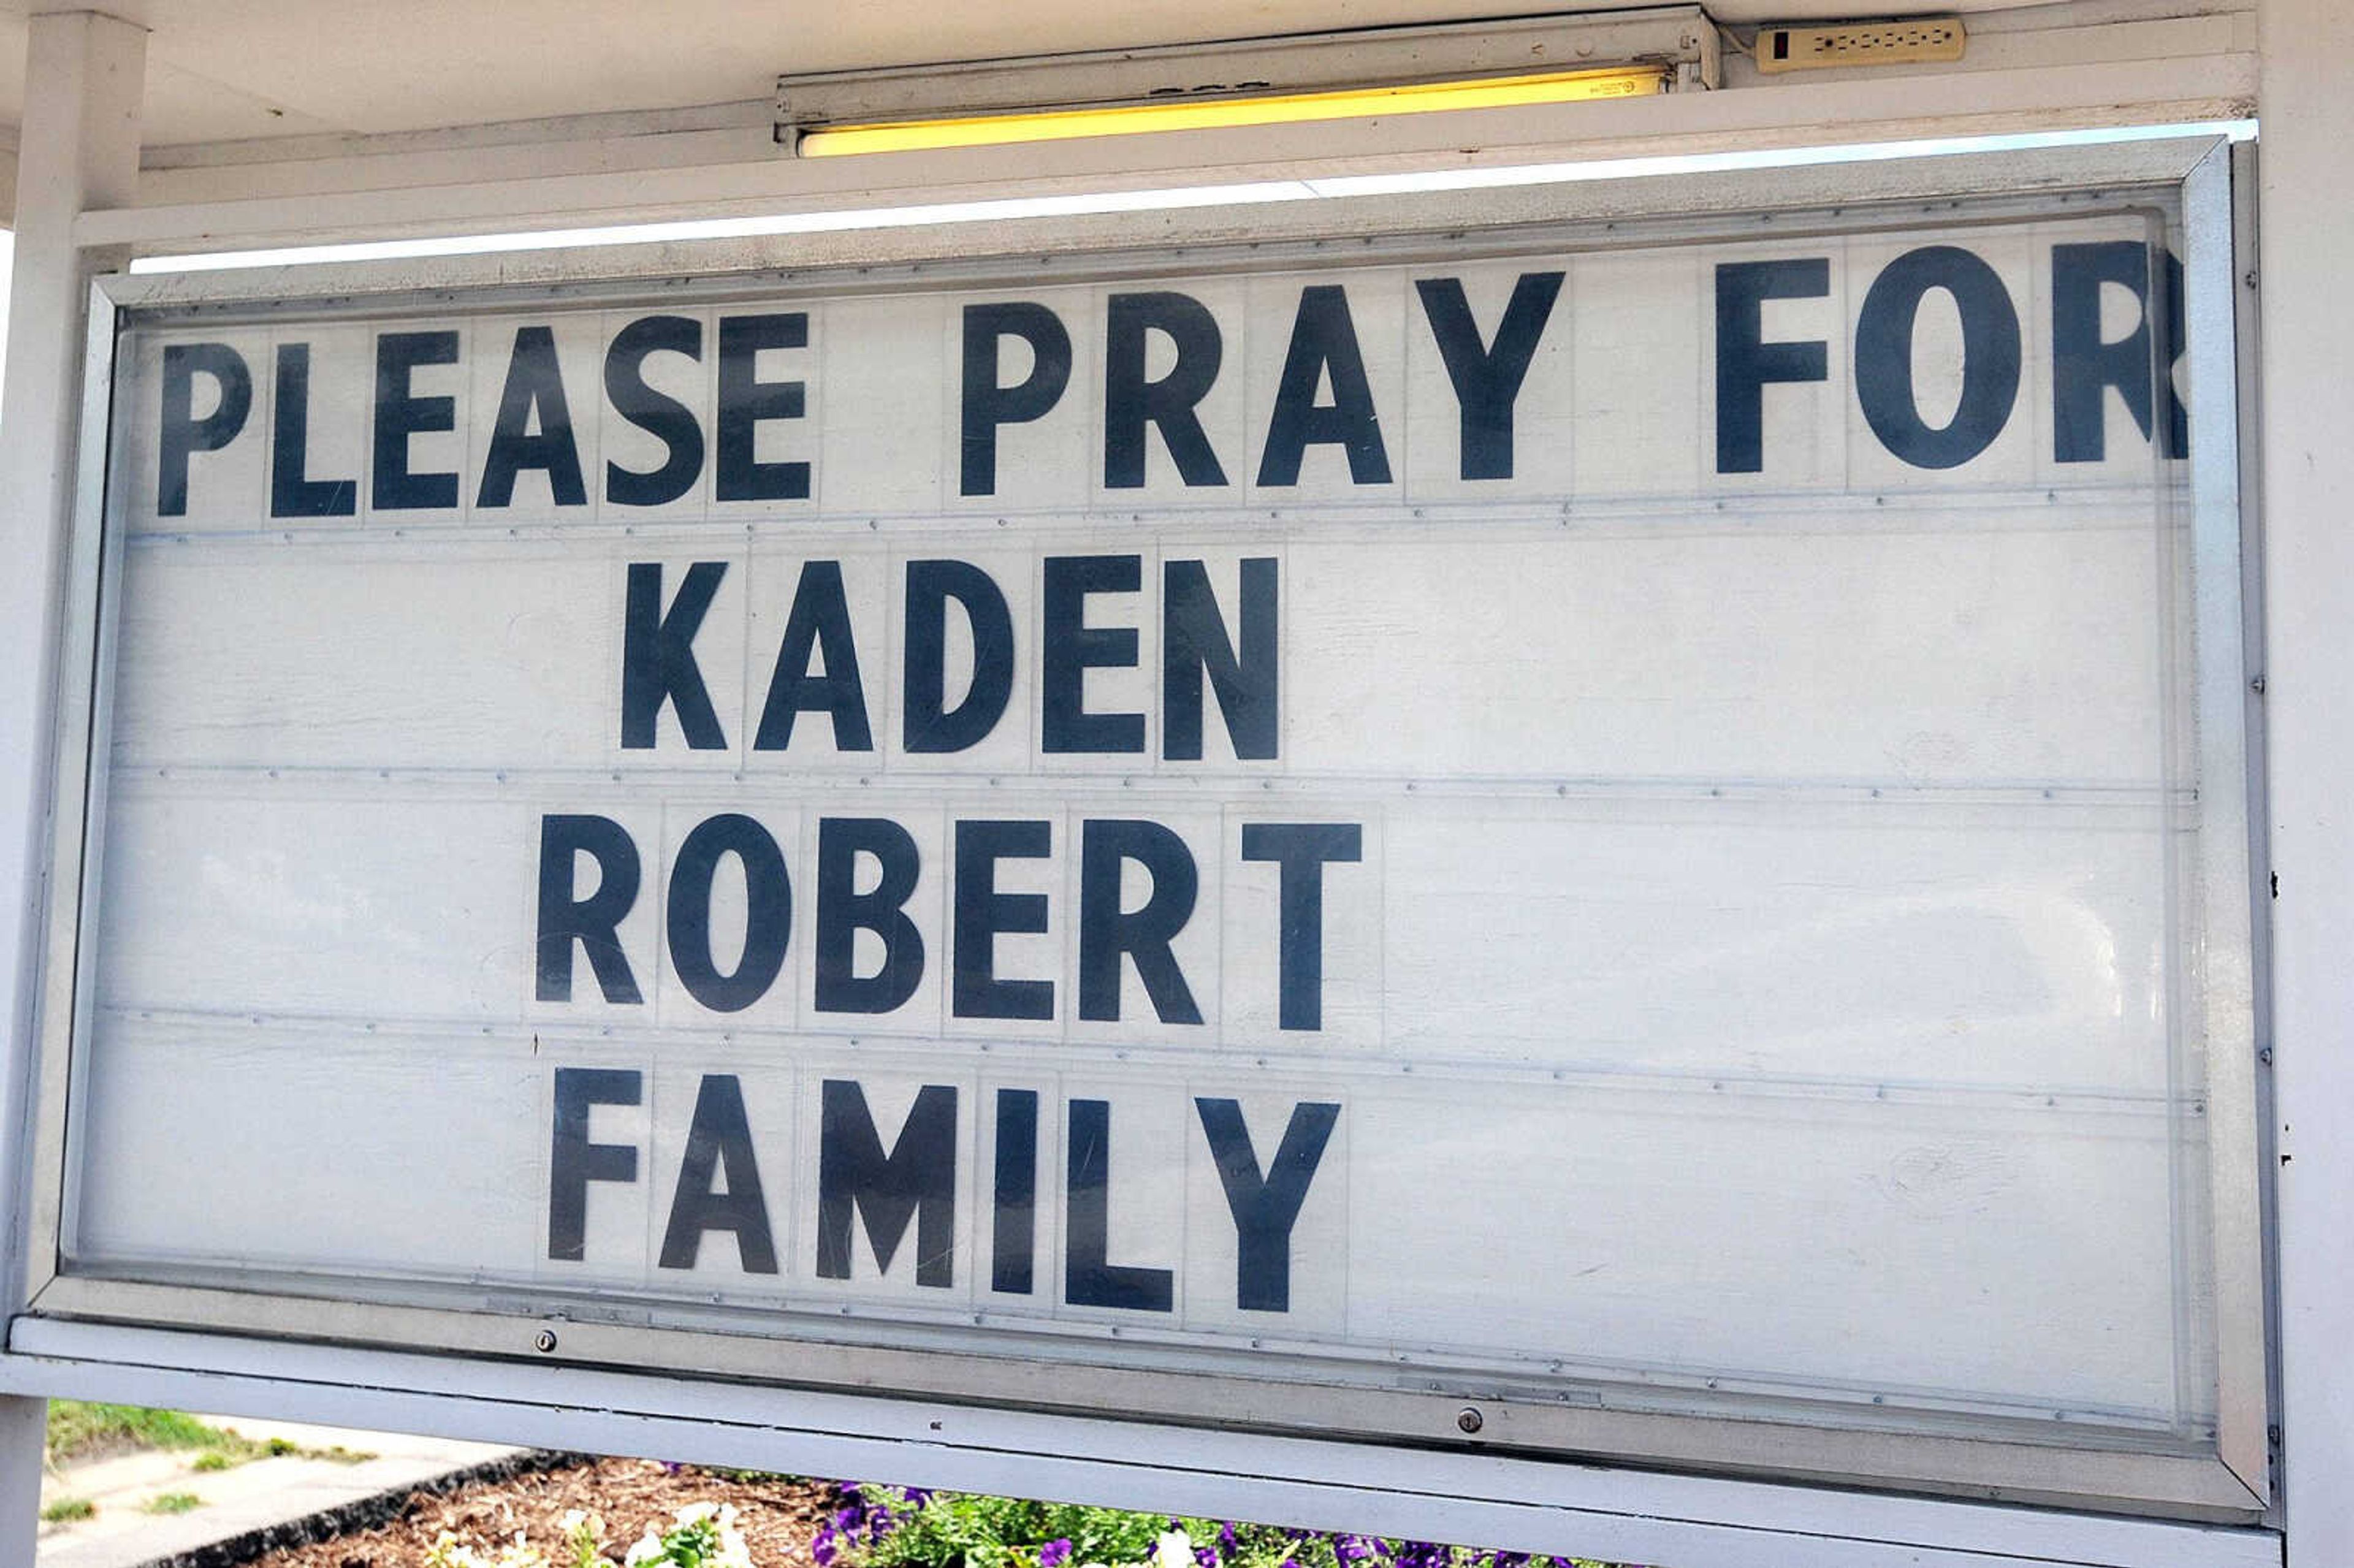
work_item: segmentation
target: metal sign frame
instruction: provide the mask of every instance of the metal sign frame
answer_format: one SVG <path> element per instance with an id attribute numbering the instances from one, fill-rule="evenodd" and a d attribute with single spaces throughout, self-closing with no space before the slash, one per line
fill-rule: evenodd
<path id="1" fill-rule="evenodd" d="M 2232 191 L 2228 149 L 2205 140 L 1492 192 L 837 236 L 812 241 L 728 241 L 505 258 L 103 280 L 94 292 L 70 581 L 45 961 L 27 1290 L 13 1319 L 0 1383 L 235 1409 L 243 1404 L 452 1432 L 538 1435 L 574 1447 L 642 1448 L 778 1467 L 1229 1511 L 1682 1563 L 1880 1563 L 1898 1542 L 1939 1552 L 1902 1561 L 2001 1562 L 2020 1519 L 2059 1532 L 2085 1563 L 2253 1563 L 2274 1536 L 2154 1519 L 2251 1524 L 2270 1506 L 2265 1246 L 2252 946 L 2258 880 L 2244 832 L 2251 791 L 2233 337 Z M 372 1304 L 58 1274 L 75 1022 L 90 1002 L 81 944 L 108 721 L 116 516 L 104 501 L 115 334 L 129 317 L 266 318 L 281 301 L 372 308 L 520 300 L 578 299 L 691 272 L 714 294 L 778 279 L 822 284 L 838 266 L 976 277 L 1051 249 L 1136 270 L 1143 254 L 1197 266 L 1196 248 L 1246 239 L 1270 253 L 1479 232 L 1509 249 L 1516 228 L 1562 235 L 1644 219 L 1647 232 L 1725 233 L 1730 211 L 1788 235 L 1944 217 L 1963 192 L 1988 216 L 2175 205 L 2187 249 L 2188 380 L 2196 404 L 2191 517 L 2203 808 L 2214 823 L 2195 872 L 2204 916 L 2221 1432 L 2216 1457 L 2075 1449 L 1967 1437 L 1871 1435 L 1691 1416 L 1490 1403 L 1479 1438 L 1458 1429 L 1461 1394 L 1317 1390 L 1321 1407 L 1271 1432 L 1234 1429 L 1267 1384 L 1201 1375 L 1057 1367 L 1057 1393 L 1042 1400 L 1036 1363 L 741 1337 L 434 1306 Z M 1742 1479 L 1693 1480 L 1591 1466 L 1624 1457 L 1661 1468 L 1843 1483 L 2155 1516 L 2139 1521 L 1835 1493 L 1827 1512 L 1874 1522 L 1826 1529 L 1817 1494 Z M 1140 1404 L 1158 1421 L 1111 1421 L 1102 1413 Z M 1380 1435 L 1401 1448 L 1331 1441 Z"/>

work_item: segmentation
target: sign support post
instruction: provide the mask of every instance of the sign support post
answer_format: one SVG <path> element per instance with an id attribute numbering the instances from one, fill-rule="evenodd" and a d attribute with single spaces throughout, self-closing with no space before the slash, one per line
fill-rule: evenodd
<path id="1" fill-rule="evenodd" d="M 31 1009 L 34 942 L 45 891 L 46 800 L 65 542 L 72 503 L 88 281 L 102 260 L 76 249 L 71 226 L 90 207 L 128 205 L 135 192 L 146 31 L 112 16 L 77 11 L 29 17 L 30 42 L 18 184 L 15 262 L 8 305 L 8 355 L 0 435 L 0 546 L 9 568 L 0 582 L 0 877 L 19 895 L 0 904 L 0 1151 L 15 1181 L 22 1179 L 27 1106 L 37 1034 Z M 47 1401 L 10 1396 L 0 1400 L 0 1556 L 29 1562 L 37 1523 Z M 22 1211 L 14 1207 L 3 1259 L 12 1296 L 23 1271 Z"/>
<path id="2" fill-rule="evenodd" d="M 2339 1483 L 2354 1462 L 2354 1426 L 2346 1418 L 2354 1376 L 2344 1352 L 2343 1319 L 2354 1263 L 2342 1210 L 2354 1166 L 2347 1135 L 2354 1115 L 2354 972 L 2346 962 L 2347 926 L 2354 916 L 2354 828 L 2348 818 L 2349 613 L 2354 613 L 2354 536 L 2348 533 L 2349 470 L 2338 440 L 2354 401 L 2344 368 L 2354 351 L 2354 326 L 2332 302 L 2342 287 L 2350 176 L 2338 150 L 2354 117 L 2338 90 L 2348 49 L 2354 49 L 2354 18 L 2316 0 L 2270 0 L 2262 7 L 2264 107 L 2261 172 L 2262 466 L 2266 522 L 2267 686 L 2273 858 L 2279 874 L 2273 914 L 2283 1414 L 2290 1568 L 2344 1562 L 2354 1550 L 2354 1506 Z"/>

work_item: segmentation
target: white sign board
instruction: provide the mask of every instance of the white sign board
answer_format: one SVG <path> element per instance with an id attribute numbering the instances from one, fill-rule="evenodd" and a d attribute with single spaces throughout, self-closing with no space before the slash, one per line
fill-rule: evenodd
<path id="1" fill-rule="evenodd" d="M 2179 304 L 2168 230 L 2141 208 L 2081 205 L 1761 238 L 1626 230 L 843 275 L 133 316 L 117 356 L 108 599 L 58 1275 L 42 1306 L 110 1317 L 323 1333 L 332 1303 L 386 1343 L 482 1343 L 481 1323 L 602 1328 L 601 1360 L 907 1388 L 1022 1404 L 1431 1440 L 1435 1405 L 1511 1446 L 2072 1498 L 2218 1518 L 2260 1506 L 2221 1464 L 2239 1305 L 2211 1166 L 2252 1159 L 2253 1122 L 2211 1125 L 2215 863 L 2244 865 L 2244 817 L 2205 810 Z"/>

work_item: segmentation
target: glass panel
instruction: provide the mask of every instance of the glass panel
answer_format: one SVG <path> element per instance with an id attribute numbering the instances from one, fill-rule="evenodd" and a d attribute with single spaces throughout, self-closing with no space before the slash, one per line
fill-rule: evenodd
<path id="1" fill-rule="evenodd" d="M 471 308 L 133 328 L 116 417 L 122 575 L 69 1269 L 354 1298 L 553 1308 L 590 1297 L 650 1321 L 1144 1367 L 2188 1452 L 2211 1447 L 2216 1407 L 2196 858 L 2203 814 L 2165 231 L 2145 213 L 2052 213 L 1750 239 L 1611 232 L 1109 271 L 1042 263 L 1035 280 Z"/>

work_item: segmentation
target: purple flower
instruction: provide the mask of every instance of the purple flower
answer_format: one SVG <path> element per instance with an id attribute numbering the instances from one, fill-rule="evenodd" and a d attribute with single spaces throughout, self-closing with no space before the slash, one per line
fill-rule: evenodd
<path id="1" fill-rule="evenodd" d="M 1068 1538 L 1059 1538 L 1043 1544 L 1038 1553 L 1038 1568 L 1064 1568 L 1073 1554 L 1073 1543 Z"/>
<path id="2" fill-rule="evenodd" d="M 928 1489 L 909 1488 L 904 1490 L 905 1504 L 910 1509 L 919 1510 L 928 1503 L 932 1494 Z"/>
<path id="3" fill-rule="evenodd" d="M 1193 1547 L 1193 1556 L 1198 1568 L 1220 1568 L 1220 1558 L 1214 1550 L 1208 1546 Z"/>
<path id="4" fill-rule="evenodd" d="M 831 1568 L 839 1552 L 838 1536 L 834 1529 L 830 1525 L 821 1529 L 811 1542 L 811 1554 L 820 1568 Z"/>
<path id="5" fill-rule="evenodd" d="M 1231 1558 L 1237 1549 L 1237 1540 L 1235 1522 L 1228 1520 L 1221 1523 L 1216 1537 L 1216 1551 L 1222 1558 Z"/>

